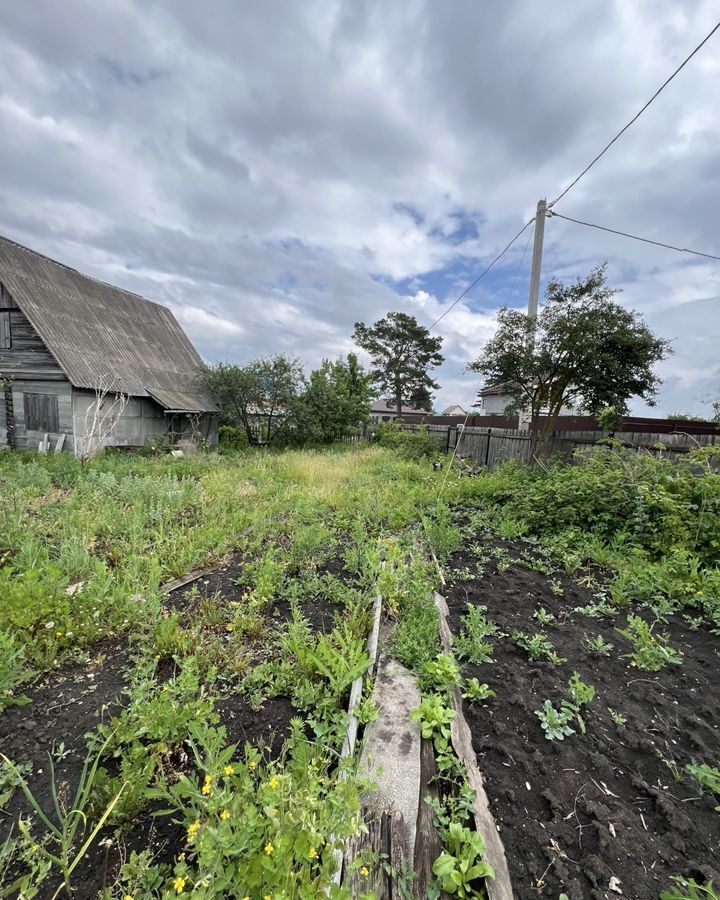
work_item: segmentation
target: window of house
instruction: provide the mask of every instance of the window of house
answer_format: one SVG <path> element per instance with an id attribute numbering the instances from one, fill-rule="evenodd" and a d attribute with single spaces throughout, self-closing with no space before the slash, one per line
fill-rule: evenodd
<path id="1" fill-rule="evenodd" d="M 12 345 L 10 326 L 10 311 L 0 311 L 0 350 L 5 349 L 10 349 Z"/>
<path id="2" fill-rule="evenodd" d="M 53 433 L 59 433 L 58 399 L 56 395 L 52 395 L 33 393 L 24 393 L 24 413 L 26 430 Z"/>

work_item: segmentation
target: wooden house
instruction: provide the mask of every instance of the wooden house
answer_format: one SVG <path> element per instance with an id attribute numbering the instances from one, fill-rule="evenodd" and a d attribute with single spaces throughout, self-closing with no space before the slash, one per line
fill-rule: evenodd
<path id="1" fill-rule="evenodd" d="M 169 309 L 143 297 L 95 279 L 0 236 L 0 447 L 37 450 L 48 438 L 47 445 L 82 453 L 89 440 L 88 431 L 106 414 L 100 439 L 103 446 L 142 447 L 152 440 L 164 439 L 176 444 L 204 439 L 212 446 L 217 445 L 218 411 L 214 400 L 198 387 L 195 378 L 201 359 Z"/>

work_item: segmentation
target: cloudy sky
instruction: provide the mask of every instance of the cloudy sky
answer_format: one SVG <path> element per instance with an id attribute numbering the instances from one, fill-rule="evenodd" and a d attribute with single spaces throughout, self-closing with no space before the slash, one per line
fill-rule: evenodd
<path id="1" fill-rule="evenodd" d="M 354 321 L 374 321 L 390 310 L 404 310 L 430 326 L 532 214 L 539 197 L 555 197 L 641 105 L 718 20 L 718 2 L 691 0 L 561 0 L 555 3 L 460 0 L 334 0 L 244 0 L 62 0 L 4 3 L 0 11 L 0 233 L 96 276 L 169 305 L 205 359 L 239 361 L 276 351 L 298 355 L 308 366 L 349 351 Z M 720 255 L 720 31 L 623 138 L 556 208 L 559 213 Z M 611 282 L 624 289 L 623 303 L 642 311 L 651 327 L 674 342 L 675 355 L 663 365 L 658 412 L 708 410 L 702 402 L 720 394 L 720 263 L 654 248 L 553 219 L 547 222 L 543 276 L 574 277 L 607 258 Z M 499 266 L 439 323 L 446 356 L 435 406 L 472 402 L 478 382 L 462 370 L 490 335 L 497 307 L 526 305 L 531 248 L 524 235 Z"/>

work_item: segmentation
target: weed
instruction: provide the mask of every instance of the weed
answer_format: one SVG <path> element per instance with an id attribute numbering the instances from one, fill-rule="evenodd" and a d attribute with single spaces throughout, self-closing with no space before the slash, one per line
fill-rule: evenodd
<path id="1" fill-rule="evenodd" d="M 614 646 L 612 643 L 608 642 L 600 635 L 593 636 L 592 638 L 586 635 L 582 640 L 582 646 L 591 653 L 606 657 L 610 656 Z"/>
<path id="2" fill-rule="evenodd" d="M 469 605 L 462 621 L 460 632 L 455 641 L 455 649 L 459 658 L 466 660 L 477 665 L 493 662 L 492 656 L 493 646 L 486 638 L 495 638 L 503 636 L 499 628 L 486 617 L 487 607 L 483 605 Z"/>
<path id="3" fill-rule="evenodd" d="M 422 699 L 420 706 L 411 712 L 411 719 L 418 722 L 420 726 L 422 737 L 426 739 L 432 739 L 439 735 L 449 740 L 450 736 L 450 724 L 455 716 L 454 711 L 447 706 L 444 698 L 436 694 L 430 694 Z"/>
<path id="4" fill-rule="evenodd" d="M 532 616 L 534 620 L 538 622 L 539 625 L 544 626 L 550 624 L 555 621 L 555 616 L 542 606 L 533 612 Z"/>
<path id="5" fill-rule="evenodd" d="M 686 768 L 690 775 L 701 785 L 720 797 L 720 767 L 711 767 L 708 763 L 688 764 Z M 720 813 L 720 805 L 715 809 Z"/>
<path id="6" fill-rule="evenodd" d="M 494 877 L 494 872 L 491 866 L 482 859 L 484 852 L 484 842 L 482 836 L 457 822 L 451 822 L 444 832 L 444 850 L 433 865 L 433 873 L 439 881 L 442 891 L 463 900 L 482 896 L 473 885 L 476 880 Z"/>
<path id="7" fill-rule="evenodd" d="M 419 681 L 421 690 L 436 692 L 449 692 L 453 686 L 462 684 L 462 680 L 457 663 L 451 654 L 439 653 L 435 660 L 425 663 L 422 668 Z"/>
<path id="8" fill-rule="evenodd" d="M 496 692 L 490 689 L 487 683 L 480 683 L 478 679 L 473 677 L 467 680 L 465 684 L 465 690 L 462 696 L 472 702 L 481 701 L 496 697 Z"/>
<path id="9" fill-rule="evenodd" d="M 32 835 L 30 822 L 21 818 L 18 822 L 22 842 L 31 853 L 36 855 L 38 861 L 33 867 L 32 877 L 44 878 L 48 870 L 48 866 L 57 868 L 63 880 L 62 885 L 68 895 L 72 897 L 71 880 L 72 874 L 84 857 L 120 798 L 125 786 L 121 786 L 118 792 L 111 800 L 87 836 L 89 802 L 101 756 L 109 742 L 110 737 L 97 752 L 90 752 L 86 757 L 74 797 L 68 808 L 65 804 L 56 782 L 52 758 L 50 757 L 50 785 L 56 821 L 52 821 L 39 804 L 21 773 L 4 754 L 0 754 L 4 764 L 14 769 L 20 787 L 33 811 L 48 832 L 48 840 L 38 840 Z M 76 843 L 84 838 L 82 845 L 77 850 Z M 8 893 L 12 893 L 15 888 L 14 884 Z"/>
<path id="10" fill-rule="evenodd" d="M 561 658 L 554 650 L 553 644 L 543 635 L 538 632 L 531 636 L 519 631 L 512 632 L 512 640 L 519 648 L 525 651 L 531 661 L 545 660 L 554 665 L 559 665 L 567 661 L 565 658 Z"/>
<path id="11" fill-rule="evenodd" d="M 627 717 L 609 707 L 607 707 L 609 713 L 614 723 L 618 725 L 624 725 L 627 721 Z"/>
<path id="12" fill-rule="evenodd" d="M 713 884 L 712 880 L 703 885 L 700 884 L 693 879 L 687 879 L 676 876 L 671 879 L 677 885 L 670 888 L 660 894 L 660 900 L 720 900 L 720 895 L 713 888 Z"/>
<path id="13" fill-rule="evenodd" d="M 667 635 L 653 635 L 653 627 L 639 616 L 629 615 L 627 619 L 627 629 L 615 629 L 630 642 L 634 648 L 632 653 L 623 656 L 629 658 L 632 666 L 649 671 L 658 671 L 668 664 L 677 665 L 682 664 L 682 651 L 676 651 L 669 646 Z"/>
<path id="14" fill-rule="evenodd" d="M 0 630 L 0 714 L 7 706 L 22 706 L 30 702 L 26 696 L 16 694 L 17 687 L 30 678 L 30 673 L 27 669 L 24 650 L 18 644 L 11 634 Z"/>
<path id="15" fill-rule="evenodd" d="M 548 585 L 552 593 L 557 596 L 564 596 L 564 588 L 562 584 L 558 579 L 552 579 L 548 581 Z"/>
<path id="16" fill-rule="evenodd" d="M 19 787 L 22 779 L 26 779 L 32 772 L 32 767 L 30 763 L 16 764 L 9 764 L 4 761 L 0 772 L 0 810 L 3 810 L 17 787 Z"/>

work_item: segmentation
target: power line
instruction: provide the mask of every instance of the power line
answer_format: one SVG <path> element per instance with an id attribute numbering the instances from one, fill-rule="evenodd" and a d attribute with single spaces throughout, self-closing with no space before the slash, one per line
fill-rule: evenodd
<path id="1" fill-rule="evenodd" d="M 610 233 L 679 252 L 687 253 L 702 257 L 720 261 L 720 256 L 680 247 L 666 243 L 639 236 L 596 224 L 587 222 L 566 216 L 553 211 L 549 211 L 548 216 L 557 217 L 573 223 L 593 228 Z"/>
<path id="2" fill-rule="evenodd" d="M 610 148 L 637 120 L 675 77 L 714 34 L 720 27 L 719 21 L 710 32 L 693 50 L 673 72 L 635 115 L 612 139 L 562 192 L 557 198 L 550 203 L 548 208 L 552 207 L 565 196 Z"/>
<path id="3" fill-rule="evenodd" d="M 430 331 L 468 294 L 506 253 L 510 248 L 519 238 L 523 233 L 535 220 L 533 216 L 520 230 L 504 248 L 481 273 L 463 292 L 431 325 L 428 330 Z"/>

